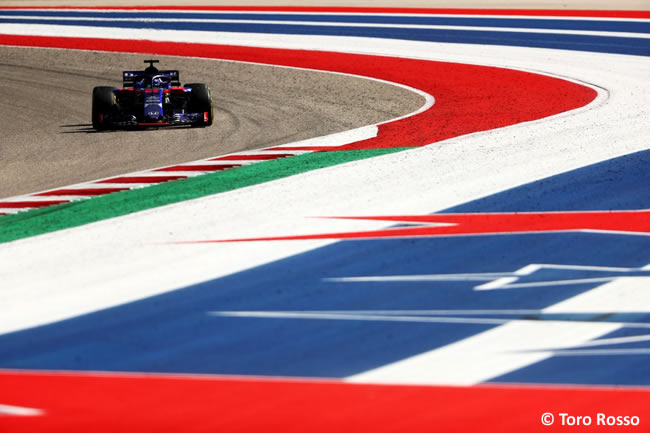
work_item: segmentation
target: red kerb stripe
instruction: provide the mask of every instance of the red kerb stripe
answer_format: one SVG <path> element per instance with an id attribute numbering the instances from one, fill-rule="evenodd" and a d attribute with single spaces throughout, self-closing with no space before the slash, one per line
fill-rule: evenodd
<path id="1" fill-rule="evenodd" d="M 130 188 L 119 188 L 95 188 L 73 189 L 62 189 L 40 193 L 35 196 L 59 196 L 63 195 L 74 196 L 96 196 L 101 195 L 127 190 Z"/>
<path id="2" fill-rule="evenodd" d="M 9 202 L 0 202 L 0 208 L 37 208 L 60 204 L 70 202 L 67 200 L 53 200 L 51 201 L 31 201 Z"/>
<path id="3" fill-rule="evenodd" d="M 98 182 L 96 183 L 122 183 L 126 184 L 135 183 L 158 183 L 176 180 L 187 178 L 187 176 L 175 175 L 177 176 L 128 176 L 109 179 Z"/>
<path id="4" fill-rule="evenodd" d="M 237 164 L 226 164 L 224 165 L 181 165 L 162 168 L 154 171 L 218 171 L 233 168 L 241 166 Z"/>
<path id="5" fill-rule="evenodd" d="M 231 155 L 210 159 L 210 161 L 233 160 L 270 160 L 287 157 L 294 156 L 293 154 L 268 154 L 266 155 Z"/>
<path id="6" fill-rule="evenodd" d="M 326 146 L 317 147 L 317 146 L 306 147 L 300 146 L 294 146 L 292 147 L 283 147 L 269 148 L 264 150 L 276 150 L 281 151 L 285 150 L 294 151 L 310 151 L 314 152 L 323 151 L 331 151 L 338 150 L 338 147 Z"/>

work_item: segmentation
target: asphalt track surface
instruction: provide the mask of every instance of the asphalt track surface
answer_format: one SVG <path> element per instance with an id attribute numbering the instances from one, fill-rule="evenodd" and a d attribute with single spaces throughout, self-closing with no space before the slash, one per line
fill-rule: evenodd
<path id="1" fill-rule="evenodd" d="M 421 96 L 403 88 L 363 78 L 321 72 L 233 62 L 175 57 L 160 57 L 160 68 L 180 69 L 182 83 L 205 82 L 211 88 L 215 114 L 213 126 L 208 128 L 168 128 L 127 131 L 95 132 L 90 122 L 92 87 L 100 85 L 120 86 L 121 70 L 143 68 L 144 55 L 15 47 L 0 47 L 0 73 L 4 83 L 3 100 L 12 102 L 0 104 L 0 128 L 4 137 L 0 141 L 1 168 L 0 173 L 0 197 L 19 195 L 150 168 L 195 160 L 245 150 L 278 145 L 346 130 L 391 119 L 418 109 L 425 102 Z"/>

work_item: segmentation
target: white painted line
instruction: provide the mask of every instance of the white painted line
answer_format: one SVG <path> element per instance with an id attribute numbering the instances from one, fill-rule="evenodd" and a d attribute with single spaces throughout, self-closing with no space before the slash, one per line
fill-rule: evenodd
<path id="1" fill-rule="evenodd" d="M 295 156 L 311 153 L 313 152 L 309 150 L 275 150 L 273 146 L 269 148 L 261 149 L 259 150 L 246 152 L 245 154 L 250 155 L 261 154 L 259 155 L 274 154 L 287 154 Z"/>
<path id="2" fill-rule="evenodd" d="M 59 189 L 64 189 L 76 187 L 79 187 L 79 189 L 90 188 L 105 188 L 103 187 L 110 188 L 126 188 L 127 190 L 145 187 L 151 186 L 151 183 L 91 183 L 87 184 L 75 185 L 70 187 L 56 188 Z"/>
<path id="3" fill-rule="evenodd" d="M 65 195 L 60 195 L 38 196 L 30 196 L 24 200 L 32 202 L 47 201 L 69 201 L 84 200 L 92 197 L 95 195 Z"/>
<path id="4" fill-rule="evenodd" d="M 432 309 L 418 310 L 410 309 L 408 310 L 314 310 L 310 310 L 309 313 L 337 314 L 342 315 L 371 315 L 388 316 L 392 315 L 413 316 L 441 316 L 452 315 L 456 316 L 471 315 L 539 315 L 543 311 L 539 309 Z"/>
<path id="5" fill-rule="evenodd" d="M 488 325 L 498 325 L 510 322 L 510 319 L 493 318 L 457 317 L 437 317 L 405 315 L 392 315 L 372 314 L 372 311 L 362 314 L 334 312 L 289 311 L 214 311 L 208 313 L 209 315 L 225 317 L 260 318 L 287 319 L 337 320 L 354 321 L 377 321 L 400 322 L 429 323 L 479 324 Z"/>
<path id="6" fill-rule="evenodd" d="M 4 199 L 0 199 L 0 202 L 10 203 L 15 202 L 44 202 L 56 200 L 55 198 L 48 196 L 24 195 L 26 196 L 17 196 Z"/>
<path id="7" fill-rule="evenodd" d="M 55 189 L 50 191 L 50 193 L 54 191 L 64 190 L 75 191 L 82 191 L 86 189 L 100 190 L 117 188 L 115 187 L 127 188 L 127 186 L 116 184 L 107 184 L 103 183 L 101 184 L 96 184 L 89 186 L 86 184 L 79 185 L 75 185 L 68 187 L 64 187 Z M 29 195 L 28 197 L 33 197 L 33 195 Z M 42 197 L 47 197 L 45 196 L 39 196 Z"/>
<path id="8" fill-rule="evenodd" d="M 199 160 L 195 161 L 178 164 L 174 166 L 184 167 L 199 166 L 205 165 L 219 167 L 217 166 L 232 165 L 241 165 L 254 163 L 260 160 L 221 160 L 217 161 L 205 160 Z M 157 171 L 156 173 L 161 173 L 161 171 Z M 150 172 L 143 172 L 146 173 L 152 173 Z"/>
<path id="9" fill-rule="evenodd" d="M 95 22 L 116 22 L 165 23 L 169 22 L 180 23 L 242 24 L 285 25 L 320 27 L 374 28 L 412 29 L 417 30 L 448 30 L 457 31 L 519 33 L 526 34 L 552 34 L 567 35 L 600 36 L 626 38 L 641 38 L 650 39 L 650 34 L 633 32 L 599 31 L 511 27 L 497 27 L 438 25 L 403 24 L 366 23 L 299 21 L 265 20 L 239 20 L 217 19 L 139 18 L 99 18 L 95 17 L 25 16 L 0 15 L 0 19 L 27 19 L 37 21 L 55 21 L 68 22 L 81 20 Z"/>
<path id="10" fill-rule="evenodd" d="M 338 311 L 312 311 L 305 310 L 301 311 L 214 311 L 206 313 L 213 316 L 228 317 L 276 319 L 325 320 L 358 321 L 399 322 L 424 323 L 480 325 L 502 325 L 514 323 L 538 322 L 551 323 L 581 323 L 594 324 L 605 323 L 623 328 L 644 329 L 650 329 L 650 323 L 644 322 L 622 322 L 612 321 L 600 322 L 584 320 L 577 320 L 540 318 L 530 319 L 487 317 L 471 317 L 455 316 L 449 312 L 440 316 L 424 314 L 414 314 L 408 311 L 401 314 L 381 314 L 373 310 L 352 312 Z"/>
<path id="11" fill-rule="evenodd" d="M 233 165 L 240 166 L 258 164 L 256 163 L 270 161 L 266 159 L 243 159 L 241 160 L 232 160 L 210 161 L 205 161 L 205 165 L 211 164 L 216 166 L 225 165 L 225 166 L 229 165 Z M 197 162 L 196 165 L 202 165 L 202 162 Z M 181 164 L 184 166 L 189 164 Z"/>
<path id="12" fill-rule="evenodd" d="M 622 344 L 634 343 L 641 342 L 650 341 L 650 334 L 646 334 L 644 335 L 640 335 L 624 337 L 612 338 L 607 338 L 589 341 L 582 343 L 573 347 L 589 347 Z M 548 349 L 553 350 L 553 347 Z"/>
<path id="13" fill-rule="evenodd" d="M 506 275 L 512 275 L 509 273 L 466 273 L 462 274 L 441 274 L 419 275 L 387 276 L 370 276 L 350 277 L 328 278 L 324 281 L 339 282 L 416 282 L 439 281 L 492 281 Z"/>
<path id="14" fill-rule="evenodd" d="M 424 17 L 447 18 L 459 18 L 490 19 L 498 18 L 509 19 L 527 19 L 581 21 L 610 21 L 633 22 L 648 22 L 650 19 L 640 18 L 596 17 L 582 16 L 578 15 L 574 16 L 534 15 L 512 15 L 492 14 L 488 15 L 480 14 L 452 14 L 430 13 L 388 12 L 381 13 L 375 12 L 371 13 L 367 13 L 363 11 L 355 12 L 344 12 L 302 11 L 298 12 L 294 11 L 256 11 L 234 10 L 187 10 L 165 9 L 163 5 L 161 9 L 151 10 L 105 9 L 77 9 L 71 8 L 65 10 L 72 12 L 90 13 L 94 12 L 103 13 L 129 13 L 134 14 L 150 12 L 176 14 L 213 14 L 262 15 L 267 15 L 318 16 L 326 15 L 339 16 L 357 16 L 361 15 L 366 16 L 389 17 Z M 30 11 L 47 12 L 51 13 L 53 9 L 26 9 L 17 7 L 10 10 L 19 11 Z"/>
<path id="15" fill-rule="evenodd" d="M 555 356 L 613 356 L 630 355 L 634 356 L 645 355 L 650 355 L 650 348 L 631 348 L 627 349 L 588 349 L 566 350 L 553 350 L 552 353 Z"/>
<path id="16" fill-rule="evenodd" d="M 173 171 L 165 171 L 153 172 L 145 174 L 144 173 L 140 176 L 147 177 L 166 176 L 183 176 L 189 178 L 199 176 L 207 173 L 211 173 L 214 171 L 205 171 L 189 170 L 185 171 L 181 170 L 177 170 Z M 160 182 L 156 182 L 148 185 L 156 185 L 162 183 L 178 180 L 183 180 L 181 179 L 173 179 L 166 181 Z M 131 175 L 126 174 L 119 177 L 130 177 Z"/>
<path id="17" fill-rule="evenodd" d="M 511 289 L 576 284 L 606 282 L 614 280 L 627 274 L 643 272 L 645 268 L 629 268 L 569 265 L 542 264 L 529 264 L 513 272 L 442 274 L 408 275 L 388 276 L 367 276 L 332 278 L 325 279 L 325 281 L 342 282 L 415 282 L 438 281 L 487 281 L 486 283 L 476 286 L 474 290 Z M 565 279 L 558 278 L 526 283 L 516 283 L 522 277 L 527 276 L 544 269 L 563 271 L 580 271 L 622 274 L 613 276 L 609 275 L 601 277 Z M 642 275 L 631 275 L 627 278 L 646 278 L 650 276 Z"/>
<path id="18" fill-rule="evenodd" d="M 376 137 L 378 133 L 378 128 L 375 124 L 363 127 L 319 137 L 312 138 L 282 145 L 274 146 L 273 149 L 279 150 L 284 147 L 338 147 L 360 141 Z M 391 122 L 396 120 L 392 119 Z"/>
<path id="19" fill-rule="evenodd" d="M 518 275 L 528 275 L 538 270 L 543 269 L 568 270 L 587 271 L 604 272 L 627 273 L 636 272 L 644 269 L 642 268 L 616 267 L 606 266 L 591 266 L 575 265 L 553 264 L 530 264 L 514 273 Z"/>
<path id="20" fill-rule="evenodd" d="M 518 281 L 518 277 L 502 277 L 481 285 L 476 286 L 474 289 L 480 291 L 487 290 L 502 289 L 506 287 L 511 287 L 512 283 Z"/>
<path id="21" fill-rule="evenodd" d="M 449 310 L 440 315 L 428 313 L 417 313 L 418 310 L 409 311 L 405 310 L 387 311 L 383 310 L 351 311 L 338 310 L 326 311 L 317 311 L 303 310 L 301 311 L 211 311 L 206 314 L 213 316 L 265 319 L 333 320 L 342 320 L 376 322 L 401 322 L 424 323 L 451 323 L 461 325 L 503 325 L 518 322 L 570 323 L 606 323 L 610 325 L 616 325 L 622 328 L 641 329 L 650 329 L 650 323 L 644 322 L 633 322 L 607 321 L 602 322 L 587 320 L 554 319 L 548 316 L 544 316 L 543 310 L 539 310 L 535 313 L 538 317 L 531 319 L 492 317 L 466 317 L 458 310 Z M 466 316 L 478 316 L 511 315 L 514 313 L 496 313 L 484 314 L 476 311 Z M 591 311 L 590 315 L 612 314 L 611 312 Z M 524 310 L 510 310 L 514 311 L 526 311 Z"/>
<path id="22" fill-rule="evenodd" d="M 17 406 L 10 405 L 0 404 L 0 417 L 3 416 L 40 416 L 44 414 L 43 410 L 33 408 Z"/>
<path id="23" fill-rule="evenodd" d="M 140 172 L 128 173 L 112 177 L 111 179 L 117 179 L 129 177 L 140 177 L 144 178 L 151 177 L 170 176 L 168 177 L 176 176 L 191 177 L 200 175 L 204 173 L 204 172 L 192 170 L 184 171 L 180 170 L 172 171 L 154 171 L 159 169 L 157 169 L 153 169 L 150 171 L 144 171 Z M 94 185 L 94 182 L 89 184 Z M 184 164 L 177 164 L 182 166 Z M 148 184 L 144 183 L 146 185 Z"/>
<path id="24" fill-rule="evenodd" d="M 592 311 L 599 308 L 603 308 L 607 311 L 622 313 L 650 312 L 650 277 L 622 277 L 600 286 L 596 288 L 544 309 L 545 313 L 584 312 Z"/>
<path id="25" fill-rule="evenodd" d="M 486 284 L 476 287 L 476 290 L 512 289 L 542 287 L 551 287 L 567 285 L 605 283 L 613 280 L 619 277 L 595 277 L 593 278 L 571 279 L 546 281 L 540 282 L 518 283 L 513 283 L 518 279 L 514 278 L 506 278 L 495 281 L 495 282 Z"/>

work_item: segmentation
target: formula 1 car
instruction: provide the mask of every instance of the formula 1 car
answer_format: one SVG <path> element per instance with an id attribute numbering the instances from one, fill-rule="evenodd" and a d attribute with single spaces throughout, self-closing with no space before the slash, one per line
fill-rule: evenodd
<path id="1" fill-rule="evenodd" d="M 211 126 L 213 119 L 213 109 L 209 87 L 204 83 L 195 83 L 181 86 L 178 70 L 159 70 L 153 65 L 160 62 L 152 59 L 143 61 L 150 65 L 142 71 L 123 71 L 123 88 L 101 86 L 93 88 L 92 101 L 92 124 L 94 129 L 99 130 L 139 127 L 157 127 L 179 125 L 187 125 L 199 127 Z"/>

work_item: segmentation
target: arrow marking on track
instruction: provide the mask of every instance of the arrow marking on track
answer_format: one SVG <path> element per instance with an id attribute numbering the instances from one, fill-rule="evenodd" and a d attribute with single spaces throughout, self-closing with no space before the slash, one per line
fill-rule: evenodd
<path id="1" fill-rule="evenodd" d="M 175 242 L 182 244 L 258 241 L 274 241 L 332 239 L 364 239 L 403 238 L 470 235 L 492 235 L 526 233 L 561 232 L 572 232 L 576 231 L 650 236 L 650 210 L 608 211 L 554 212 L 504 213 L 448 214 L 415 215 L 407 216 L 370 216 L 324 217 L 337 219 L 384 221 L 409 224 L 405 227 L 397 227 L 368 231 L 249 238 L 222 240 L 206 240 Z"/>

